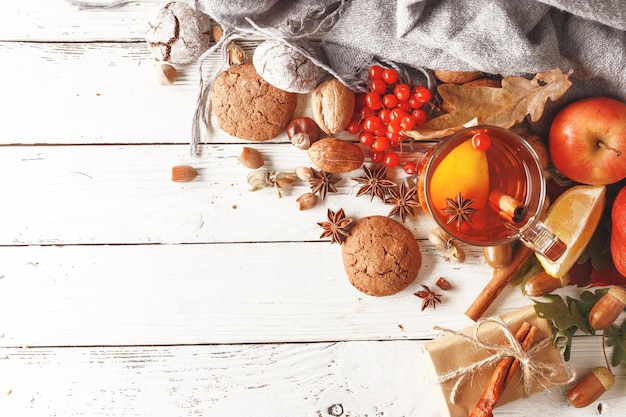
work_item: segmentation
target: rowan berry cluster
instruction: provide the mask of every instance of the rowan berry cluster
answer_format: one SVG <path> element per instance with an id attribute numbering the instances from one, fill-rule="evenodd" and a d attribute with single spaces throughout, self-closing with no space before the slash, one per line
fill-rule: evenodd
<path id="1" fill-rule="evenodd" d="M 402 141 L 408 137 L 402 131 L 407 131 L 426 122 L 429 114 L 422 108 L 432 99 L 431 91 L 423 85 L 410 86 L 406 83 L 398 82 L 398 73 L 393 69 L 374 65 L 369 68 L 368 74 L 369 80 L 369 92 L 357 95 L 355 115 L 346 129 L 349 133 L 358 134 L 360 143 L 371 150 L 370 158 L 373 163 L 382 163 L 392 169 L 400 164 L 400 156 L 397 149 Z M 405 172 L 410 175 L 414 174 L 417 168 L 415 162 L 407 161 L 402 166 Z"/>

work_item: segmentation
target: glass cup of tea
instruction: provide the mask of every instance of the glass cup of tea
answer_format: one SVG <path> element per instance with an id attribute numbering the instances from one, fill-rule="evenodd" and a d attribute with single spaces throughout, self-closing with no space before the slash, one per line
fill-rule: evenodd
<path id="1" fill-rule="evenodd" d="M 546 183 L 536 153 L 524 139 L 510 130 L 492 126 L 478 126 L 464 129 L 443 140 L 430 151 L 419 179 L 425 205 L 431 216 L 439 226 L 456 239 L 474 246 L 496 246 L 519 240 L 535 252 L 553 261 L 557 260 L 566 249 L 566 245 L 541 222 L 546 198 Z"/>

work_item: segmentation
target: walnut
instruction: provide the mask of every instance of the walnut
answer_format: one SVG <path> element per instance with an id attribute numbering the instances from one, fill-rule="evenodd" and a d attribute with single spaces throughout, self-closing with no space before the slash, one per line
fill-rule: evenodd
<path id="1" fill-rule="evenodd" d="M 256 70 L 263 79 L 275 87 L 288 92 L 305 94 L 311 92 L 316 86 L 319 73 L 316 65 L 309 59 L 288 45 L 282 42 L 274 40 L 267 40 L 257 46 L 253 54 L 253 64 Z"/>
<path id="2" fill-rule="evenodd" d="M 210 41 L 211 21 L 209 16 L 195 9 L 186 3 L 182 2 L 169 2 L 159 9 L 155 16 L 149 21 L 146 33 L 146 40 L 153 55 L 159 60 L 179 64 L 187 64 L 195 61 L 208 49 Z"/>

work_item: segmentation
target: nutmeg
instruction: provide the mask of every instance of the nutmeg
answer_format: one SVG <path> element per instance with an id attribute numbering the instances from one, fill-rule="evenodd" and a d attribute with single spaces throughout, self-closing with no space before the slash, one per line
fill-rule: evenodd
<path id="1" fill-rule="evenodd" d="M 320 140 L 312 144 L 307 153 L 312 162 L 319 168 L 330 173 L 344 173 L 360 168 L 364 161 L 364 154 L 359 146 L 351 142 L 345 140 L 329 137 Z"/>
<path id="2" fill-rule="evenodd" d="M 326 133 L 330 135 L 336 134 L 344 130 L 350 122 L 355 109 L 355 93 L 336 79 L 330 79 L 323 82 L 315 88 L 312 94 L 312 107 L 314 119 L 320 128 Z"/>

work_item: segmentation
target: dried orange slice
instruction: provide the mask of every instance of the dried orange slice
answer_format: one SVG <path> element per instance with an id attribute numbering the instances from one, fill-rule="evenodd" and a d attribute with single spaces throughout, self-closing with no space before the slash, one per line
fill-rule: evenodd
<path id="1" fill-rule="evenodd" d="M 472 144 L 472 140 L 468 139 L 449 152 L 441 161 L 432 174 L 429 186 L 432 205 L 439 210 L 443 209 L 447 204 L 446 199 L 454 199 L 460 192 L 464 200 L 473 199 L 472 207 L 479 210 L 487 205 L 489 191 L 489 170 L 487 158 L 485 151 L 475 149 Z"/>
<path id="2" fill-rule="evenodd" d="M 589 242 L 602 216 L 606 202 L 606 186 L 595 186 L 579 185 L 571 188 L 562 193 L 554 202 L 549 209 L 543 223 L 566 244 L 567 248 L 561 257 L 555 261 L 551 261 L 543 256 L 537 255 L 539 261 L 547 273 L 555 278 L 559 278 L 566 274 L 578 259 Z"/>

